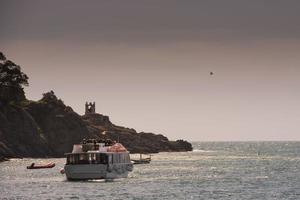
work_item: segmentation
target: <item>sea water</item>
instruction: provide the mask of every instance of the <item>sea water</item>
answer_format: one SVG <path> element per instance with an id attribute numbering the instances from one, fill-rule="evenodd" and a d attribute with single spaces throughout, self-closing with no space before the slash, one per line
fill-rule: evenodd
<path id="1" fill-rule="evenodd" d="M 194 142 L 194 152 L 168 153 L 153 154 L 151 164 L 134 165 L 134 171 L 130 173 L 128 178 L 111 181 L 95 180 L 70 182 L 66 180 L 65 175 L 60 174 L 60 169 L 64 166 L 65 159 L 13 159 L 7 162 L 0 163 L 0 199 L 124 199 L 239 199 L 300 199 L 300 142 Z M 33 162 L 38 163 L 56 162 L 56 167 L 48 169 L 29 170 L 25 167 Z"/>

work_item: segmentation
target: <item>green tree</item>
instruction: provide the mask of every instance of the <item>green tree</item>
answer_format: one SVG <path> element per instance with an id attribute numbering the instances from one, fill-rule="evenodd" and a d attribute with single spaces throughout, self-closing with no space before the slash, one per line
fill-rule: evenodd
<path id="1" fill-rule="evenodd" d="M 1 52 L 0 53 L 0 86 L 7 86 L 11 87 L 22 88 L 22 86 L 28 86 L 28 76 L 24 73 L 21 70 L 20 66 L 16 65 L 15 63 L 11 61 L 6 59 L 5 55 Z"/>

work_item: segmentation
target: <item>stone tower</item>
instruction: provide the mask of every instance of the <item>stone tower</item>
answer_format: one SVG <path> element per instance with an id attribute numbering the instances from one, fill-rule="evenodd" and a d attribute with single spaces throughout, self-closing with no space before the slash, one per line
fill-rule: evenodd
<path id="1" fill-rule="evenodd" d="M 86 116 L 88 114 L 95 114 L 96 113 L 95 110 L 95 102 L 91 103 L 93 102 L 86 102 L 85 107 L 85 112 Z"/>

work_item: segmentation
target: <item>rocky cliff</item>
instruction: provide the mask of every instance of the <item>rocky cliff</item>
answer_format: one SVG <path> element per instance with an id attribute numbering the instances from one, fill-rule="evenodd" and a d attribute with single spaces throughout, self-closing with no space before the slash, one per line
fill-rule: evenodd
<path id="1" fill-rule="evenodd" d="M 38 101 L 30 101 L 26 99 L 23 86 L 28 86 L 28 76 L 21 71 L 21 67 L 9 60 L 0 51 L 0 161 L 14 157 L 63 157 L 64 153 L 72 151 L 73 144 L 81 142 L 83 139 L 96 138 L 94 139 L 107 138 L 121 142 L 133 153 L 154 153 L 162 151 L 187 151 L 192 150 L 191 144 L 182 140 L 174 141 L 170 141 L 165 136 L 142 132 L 138 133 L 133 129 L 123 127 L 115 125 L 110 121 L 109 117 L 96 113 L 94 108 L 90 110 L 91 112 L 83 116 L 78 115 L 71 107 L 65 105 L 62 100 L 58 99 L 55 95 L 53 91 L 43 94 L 43 98 Z"/>
<path id="2" fill-rule="evenodd" d="M 25 110 L 21 105 L 13 101 L 9 103 L 3 103 L 3 101 L 0 101 L 0 160 L 5 158 L 16 157 L 42 157 L 51 156 L 51 151 L 48 146 L 47 141 L 41 131 L 41 130 L 35 120 L 30 113 Z"/>
<path id="3" fill-rule="evenodd" d="M 53 92 L 45 93 L 41 100 L 37 101 L 30 101 L 25 99 L 17 103 L 13 101 L 9 102 L 0 101 L 0 160 L 4 158 L 19 157 L 62 157 L 67 152 L 71 152 L 73 143 L 78 143 L 85 138 L 109 138 L 113 140 L 119 141 L 125 145 L 131 153 L 155 153 L 163 151 L 188 151 L 192 150 L 191 144 L 183 140 L 173 141 L 169 141 L 167 137 L 150 133 L 141 132 L 139 133 L 132 129 L 119 126 L 113 124 L 108 117 L 97 113 L 81 116 L 74 112 L 72 108 L 64 104 L 62 100 L 58 99 Z"/>

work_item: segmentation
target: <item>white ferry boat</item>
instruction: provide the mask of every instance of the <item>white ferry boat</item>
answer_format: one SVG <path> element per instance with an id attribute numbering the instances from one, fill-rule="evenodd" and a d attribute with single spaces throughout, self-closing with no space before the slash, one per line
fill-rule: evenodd
<path id="1" fill-rule="evenodd" d="M 65 154 L 67 158 L 66 163 L 64 167 L 64 171 L 68 180 L 98 179 L 107 179 L 126 178 L 129 172 L 133 170 L 133 165 L 131 162 L 129 153 L 125 147 L 122 144 L 113 142 L 110 140 L 99 140 L 92 139 L 81 142 L 83 144 L 77 144 L 73 145 L 73 149 L 72 153 L 67 153 Z"/>

